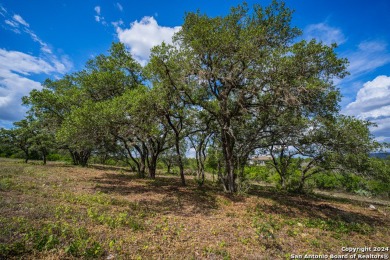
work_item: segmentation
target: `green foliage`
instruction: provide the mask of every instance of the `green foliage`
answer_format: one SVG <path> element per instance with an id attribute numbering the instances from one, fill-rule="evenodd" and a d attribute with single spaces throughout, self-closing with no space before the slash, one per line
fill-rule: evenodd
<path id="1" fill-rule="evenodd" d="M 328 172 L 326 173 L 320 173 L 314 176 L 313 176 L 312 180 L 315 184 L 317 188 L 322 189 L 328 190 L 338 189 L 343 187 L 342 178 L 343 177 L 339 174 L 334 174 Z"/>
<path id="2" fill-rule="evenodd" d="M 305 226 L 308 228 L 319 228 L 323 230 L 336 232 L 337 233 L 341 233 L 349 234 L 353 232 L 359 233 L 362 234 L 370 234 L 373 232 L 373 228 L 370 226 L 364 223 L 351 222 L 351 223 L 341 220 L 334 220 L 328 219 L 330 220 L 316 219 L 307 219 L 305 222 Z"/>
<path id="3" fill-rule="evenodd" d="M 246 167 L 245 168 L 244 173 L 246 177 L 247 178 L 251 180 L 258 181 L 263 181 L 267 182 L 271 174 L 271 171 L 269 167 L 265 166 L 248 166 Z"/>
<path id="4" fill-rule="evenodd" d="M 100 224 L 103 224 L 108 226 L 113 229 L 116 228 L 126 226 L 130 227 L 133 231 L 136 231 L 142 229 L 142 225 L 132 216 L 131 216 L 126 212 L 120 212 L 116 214 L 115 215 L 115 216 L 104 214 L 106 213 L 99 212 L 95 209 L 90 207 L 87 211 L 89 217 Z"/>
<path id="5" fill-rule="evenodd" d="M 63 155 L 55 153 L 51 154 L 48 154 L 47 156 L 47 160 L 50 161 L 66 161 L 66 157 L 63 156 Z"/>
<path id="6" fill-rule="evenodd" d="M 11 189 L 15 184 L 12 178 L 10 177 L 5 177 L 1 176 L 0 181 L 0 191 L 6 191 Z"/>
<path id="7" fill-rule="evenodd" d="M 102 256 L 105 252 L 102 246 L 98 242 L 91 239 L 90 235 L 86 229 L 73 227 L 68 224 L 61 222 L 51 222 L 38 228 L 34 227 L 28 227 L 24 236 L 20 236 L 17 240 L 9 244 L 0 244 L 0 256 L 7 257 L 22 255 L 34 251 L 40 252 L 45 251 L 59 250 L 62 247 L 66 253 L 75 257 L 80 257 L 93 258 Z"/>

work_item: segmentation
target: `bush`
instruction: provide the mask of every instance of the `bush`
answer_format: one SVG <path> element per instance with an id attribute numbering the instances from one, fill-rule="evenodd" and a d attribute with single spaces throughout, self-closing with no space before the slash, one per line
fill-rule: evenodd
<path id="1" fill-rule="evenodd" d="M 388 197 L 390 197 L 390 184 L 382 181 L 374 180 L 369 180 L 367 183 L 368 190 L 374 195 L 380 195 Z"/>
<path id="2" fill-rule="evenodd" d="M 59 154 L 50 154 L 48 155 L 47 156 L 47 160 L 50 161 L 62 161 L 64 160 L 63 156 L 62 156 Z"/>
<path id="3" fill-rule="evenodd" d="M 247 179 L 257 181 L 268 181 L 268 179 L 270 175 L 270 169 L 266 166 L 246 166 L 244 170 L 244 174 Z"/>
<path id="4" fill-rule="evenodd" d="M 328 190 L 341 188 L 342 187 L 340 179 L 341 178 L 343 177 L 338 174 L 326 173 L 320 173 L 318 174 L 313 176 L 313 181 L 315 185 L 316 188 Z"/>
<path id="5" fill-rule="evenodd" d="M 366 188 L 365 182 L 363 178 L 354 174 L 348 173 L 342 175 L 341 182 L 342 187 L 344 187 L 346 191 L 350 192 L 354 192 L 358 190 L 365 190 Z"/>

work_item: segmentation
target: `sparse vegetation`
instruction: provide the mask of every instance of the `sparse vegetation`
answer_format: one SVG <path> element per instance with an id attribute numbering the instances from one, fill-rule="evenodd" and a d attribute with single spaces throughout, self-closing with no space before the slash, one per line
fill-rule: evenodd
<path id="1" fill-rule="evenodd" d="M 246 195 L 228 195 L 219 190 L 218 186 L 206 179 L 204 186 L 200 188 L 194 177 L 188 176 L 188 187 L 181 187 L 179 175 L 158 174 L 155 180 L 138 178 L 136 173 L 123 173 L 119 170 L 77 167 L 61 163 L 49 163 L 45 166 L 9 159 L 0 159 L 0 258 L 11 259 L 43 259 L 84 258 L 105 259 L 110 256 L 116 259 L 153 259 L 161 257 L 191 259 L 207 258 L 220 259 L 253 259 L 261 257 L 277 259 L 289 258 L 290 254 L 303 254 L 312 252 L 339 253 L 342 246 L 388 246 L 390 242 L 390 202 L 387 206 L 374 203 L 378 210 L 368 210 L 368 203 L 356 201 L 341 201 L 334 199 L 275 192 L 274 188 L 254 185 Z"/>

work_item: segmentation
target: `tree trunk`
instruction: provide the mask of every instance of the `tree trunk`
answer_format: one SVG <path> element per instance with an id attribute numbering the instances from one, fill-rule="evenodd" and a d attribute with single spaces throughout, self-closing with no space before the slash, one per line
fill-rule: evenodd
<path id="1" fill-rule="evenodd" d="M 180 170 L 181 183 L 184 187 L 186 184 L 184 172 L 184 168 L 183 164 L 182 159 L 180 148 L 180 133 L 176 126 L 172 123 L 170 116 L 167 114 L 166 113 L 166 118 L 170 126 L 171 127 L 175 134 L 175 146 L 178 159 L 179 170 Z"/>
<path id="2" fill-rule="evenodd" d="M 230 193 L 234 193 L 236 190 L 235 180 L 236 178 L 235 174 L 234 159 L 233 154 L 234 140 L 230 133 L 229 132 L 228 128 L 230 127 L 227 126 L 223 127 L 221 132 L 222 138 L 221 137 L 222 143 L 222 148 L 226 166 L 225 171 L 225 183 L 224 183 L 226 191 Z"/>
<path id="3" fill-rule="evenodd" d="M 198 170 L 197 173 L 197 177 L 199 181 L 199 186 L 201 186 L 203 185 L 205 180 L 204 165 L 204 160 L 205 156 L 204 151 L 202 150 L 202 146 L 203 142 L 201 142 L 196 152 L 197 166 Z M 203 158 L 202 156 L 202 152 L 203 151 Z"/>
<path id="4" fill-rule="evenodd" d="M 180 150 L 180 144 L 179 146 L 180 139 L 178 134 L 176 134 L 175 137 L 175 141 L 176 151 L 178 159 L 179 171 L 180 169 L 181 184 L 184 186 L 186 186 L 186 184 L 184 172 L 184 168 L 182 160 L 182 158 Z"/>
<path id="5" fill-rule="evenodd" d="M 151 158 L 147 160 L 148 164 L 148 167 L 150 178 L 155 179 L 156 175 L 157 161 L 157 156 L 153 156 L 153 155 L 149 157 Z"/>
<path id="6" fill-rule="evenodd" d="M 25 156 L 25 163 L 28 163 L 29 158 L 29 154 L 28 150 L 24 150 Z"/>
<path id="7" fill-rule="evenodd" d="M 91 152 L 88 150 L 83 150 L 79 152 L 78 151 L 74 151 L 70 150 L 71 156 L 72 156 L 73 164 L 76 165 L 80 165 L 84 167 L 87 166 L 87 165 L 90 155 Z"/>
<path id="8" fill-rule="evenodd" d="M 48 153 L 46 148 L 44 148 L 41 150 L 43 159 L 43 164 L 46 165 L 47 161 L 47 155 Z"/>
<path id="9" fill-rule="evenodd" d="M 90 151 L 87 150 L 87 151 L 84 150 L 80 152 L 80 164 L 82 167 L 86 167 L 87 166 L 90 155 Z"/>

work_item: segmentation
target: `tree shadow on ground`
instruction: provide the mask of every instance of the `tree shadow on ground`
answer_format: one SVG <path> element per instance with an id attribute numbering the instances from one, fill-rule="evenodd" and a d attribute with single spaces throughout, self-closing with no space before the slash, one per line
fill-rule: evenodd
<path id="1" fill-rule="evenodd" d="M 100 170 L 105 170 L 116 171 L 120 171 L 130 173 L 132 172 L 130 168 L 129 170 L 129 167 L 114 166 L 107 165 L 93 164 L 89 164 L 88 167 L 89 168 Z"/>
<path id="2" fill-rule="evenodd" d="M 131 200 L 136 200 L 137 205 L 148 211 L 152 211 L 161 214 L 167 214 L 172 213 L 181 216 L 192 216 L 196 214 L 208 215 L 218 208 L 218 204 L 217 197 L 218 189 L 206 183 L 203 187 L 199 187 L 195 181 L 191 179 L 187 179 L 187 186 L 182 186 L 180 180 L 177 176 L 158 176 L 154 179 L 142 179 L 134 174 L 124 174 L 106 173 L 101 176 L 93 178 L 93 182 L 96 183 L 95 189 L 106 194 L 113 194 L 122 196 Z"/>
<path id="3" fill-rule="evenodd" d="M 348 201 L 341 203 L 334 203 L 335 201 L 302 194 L 295 194 L 276 192 L 274 189 L 264 188 L 251 189 L 250 194 L 259 197 L 270 199 L 274 202 L 270 205 L 266 203 L 256 205 L 260 211 L 270 214 L 278 214 L 292 218 L 297 218 L 318 219 L 328 221 L 333 221 L 337 222 L 366 224 L 370 226 L 389 226 L 390 224 L 387 217 L 380 213 L 371 211 L 367 208 L 361 208 L 358 210 L 350 205 L 354 205 Z"/>

